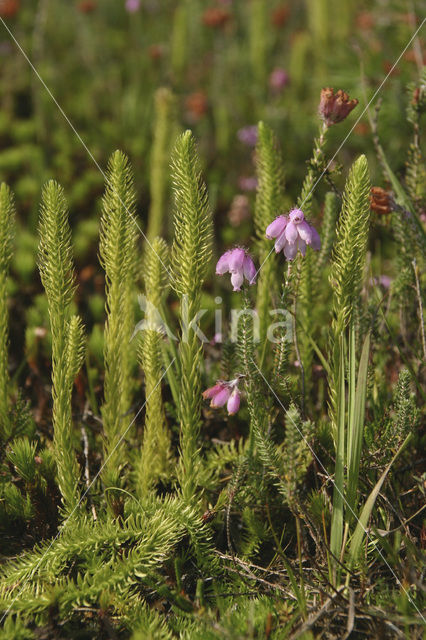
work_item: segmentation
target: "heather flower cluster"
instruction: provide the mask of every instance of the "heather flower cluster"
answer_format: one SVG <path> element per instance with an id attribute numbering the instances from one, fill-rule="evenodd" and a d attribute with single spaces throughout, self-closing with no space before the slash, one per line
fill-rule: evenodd
<path id="1" fill-rule="evenodd" d="M 239 377 L 231 381 L 217 381 L 215 386 L 209 388 L 203 392 L 203 399 L 211 399 L 210 406 L 213 408 L 218 408 L 223 407 L 226 403 L 228 414 L 233 415 L 240 409 L 240 391 L 238 388 Z"/>
<path id="2" fill-rule="evenodd" d="M 355 99 L 349 99 L 349 95 L 347 93 L 340 89 L 334 94 L 334 88 L 324 88 L 321 92 L 319 108 L 318 108 L 320 117 L 322 118 L 327 127 L 339 123 L 344 120 L 357 105 L 359 100 Z"/>
<path id="3" fill-rule="evenodd" d="M 275 250 L 278 254 L 282 250 L 287 260 L 293 260 L 296 256 L 298 249 L 303 256 L 305 256 L 307 246 L 311 246 L 315 250 L 319 250 L 321 245 L 320 238 L 315 228 L 307 223 L 304 217 L 302 210 L 297 208 L 290 211 L 288 217 L 284 215 L 279 216 L 266 228 L 266 237 L 269 239 L 276 239 L 275 244 Z"/>
<path id="4" fill-rule="evenodd" d="M 224 253 L 216 264 L 216 275 L 223 275 L 226 273 L 231 273 L 231 281 L 234 291 L 240 291 L 245 277 L 249 284 L 254 284 L 256 273 L 256 269 L 252 259 L 244 249 L 239 248 L 235 248 Z"/>

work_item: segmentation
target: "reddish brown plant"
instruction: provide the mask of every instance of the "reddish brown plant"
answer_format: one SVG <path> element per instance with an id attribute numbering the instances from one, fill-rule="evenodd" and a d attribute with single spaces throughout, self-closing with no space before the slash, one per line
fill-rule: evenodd
<path id="1" fill-rule="evenodd" d="M 0 0 L 0 18 L 9 18 L 14 17 L 19 10 L 20 6 L 20 0 Z"/>
<path id="2" fill-rule="evenodd" d="M 391 194 L 384 189 L 380 187 L 372 187 L 370 197 L 370 207 L 376 214 L 382 215 L 391 213 L 394 207 L 394 203 Z"/>
<path id="3" fill-rule="evenodd" d="M 185 101 L 185 106 L 188 112 L 189 116 L 195 120 L 199 120 L 203 116 L 206 114 L 208 107 L 208 101 L 205 92 L 200 90 L 193 93 L 188 96 Z"/>
<path id="4" fill-rule="evenodd" d="M 320 116 L 328 127 L 344 120 L 357 105 L 359 100 L 355 99 L 350 99 L 347 93 L 340 89 L 334 94 L 334 88 L 323 88 L 321 92 L 319 111 Z"/>
<path id="5" fill-rule="evenodd" d="M 231 13 L 225 9 L 220 7 L 214 6 L 215 7 L 210 7 L 205 10 L 202 17 L 202 21 L 204 25 L 213 28 L 223 28 L 227 24 L 231 17 Z"/>
<path id="6" fill-rule="evenodd" d="M 97 2 L 94 0 L 82 0 L 78 3 L 77 7 L 80 12 L 86 14 L 91 13 L 96 10 L 97 6 Z"/>
<path id="7" fill-rule="evenodd" d="M 278 6 L 272 11 L 271 18 L 272 25 L 279 28 L 283 27 L 287 22 L 290 12 L 289 7 L 285 4 Z"/>

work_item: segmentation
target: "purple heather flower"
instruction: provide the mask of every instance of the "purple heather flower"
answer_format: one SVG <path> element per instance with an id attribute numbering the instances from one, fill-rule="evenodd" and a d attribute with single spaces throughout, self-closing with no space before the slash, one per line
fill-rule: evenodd
<path id="1" fill-rule="evenodd" d="M 218 332 L 214 334 L 213 338 L 210 342 L 211 345 L 219 344 L 223 342 L 223 338 L 222 333 Z"/>
<path id="2" fill-rule="evenodd" d="M 269 77 L 269 86 L 274 92 L 279 93 L 282 89 L 288 85 L 289 79 L 288 73 L 283 69 L 278 67 L 274 69 L 271 73 Z"/>
<path id="3" fill-rule="evenodd" d="M 257 189 L 258 185 L 258 181 L 257 177 L 253 176 L 242 176 L 239 178 L 238 185 L 239 183 L 239 188 L 244 191 L 254 191 Z"/>
<path id="4" fill-rule="evenodd" d="M 292 209 L 288 217 L 281 215 L 276 218 L 266 229 L 266 237 L 270 239 L 276 238 L 275 245 L 275 250 L 277 253 L 283 250 L 284 254 L 288 260 L 293 260 L 296 256 L 298 249 L 305 257 L 306 250 L 306 246 L 309 245 L 315 250 L 319 250 L 321 245 L 320 237 L 315 229 L 305 221 L 303 213 L 301 209 Z"/>
<path id="5" fill-rule="evenodd" d="M 240 392 L 238 388 L 238 378 L 231 381 L 217 381 L 216 385 L 205 390 L 202 395 L 204 399 L 211 399 L 210 406 L 213 408 L 219 408 L 227 404 L 227 410 L 229 415 L 234 415 L 239 410 L 240 404 Z"/>
<path id="6" fill-rule="evenodd" d="M 385 275 L 381 275 L 370 280 L 370 284 L 378 286 L 380 285 L 381 286 L 385 289 L 389 289 L 390 286 L 392 282 L 392 280 L 389 276 Z"/>
<path id="7" fill-rule="evenodd" d="M 235 387 L 227 402 L 227 410 L 229 415 L 233 415 L 237 413 L 240 407 L 240 400 L 241 402 L 240 392 L 237 387 Z"/>
<path id="8" fill-rule="evenodd" d="M 242 143 L 252 147 L 256 145 L 258 137 L 258 130 L 257 125 L 248 126 L 240 129 L 237 133 L 238 138 Z"/>
<path id="9" fill-rule="evenodd" d="M 130 13 L 136 13 L 140 8 L 140 0 L 126 0 L 125 5 L 126 11 Z"/>
<path id="10" fill-rule="evenodd" d="M 256 273 L 256 269 L 252 259 L 243 248 L 235 248 L 225 252 L 218 261 L 216 267 L 216 275 L 223 275 L 229 272 L 231 275 L 231 281 L 234 291 L 240 291 L 242 285 L 245 277 L 248 280 L 249 284 L 254 284 Z"/>

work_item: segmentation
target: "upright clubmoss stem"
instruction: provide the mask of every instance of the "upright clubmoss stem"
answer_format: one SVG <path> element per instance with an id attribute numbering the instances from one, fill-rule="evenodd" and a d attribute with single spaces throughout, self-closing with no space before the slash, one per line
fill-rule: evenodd
<path id="1" fill-rule="evenodd" d="M 14 231 L 15 211 L 13 196 L 8 186 L 3 182 L 0 187 L 0 441 L 5 441 L 10 437 L 9 402 L 8 345 L 8 320 L 9 318 L 7 306 L 7 280 L 12 253 L 12 248 Z"/>
<path id="2" fill-rule="evenodd" d="M 196 494 L 198 481 L 197 467 L 199 463 L 198 439 L 201 420 L 201 367 L 202 345 L 193 325 L 200 307 L 201 289 L 206 276 L 211 254 L 212 219 L 206 186 L 202 180 L 194 138 L 189 130 L 178 138 L 173 155 L 172 176 L 175 200 L 174 239 L 172 250 L 172 285 L 180 299 L 180 318 L 182 333 L 178 351 L 180 380 L 179 412 L 180 434 L 180 456 L 178 472 L 178 478 L 183 497 L 187 501 L 193 500 Z"/>

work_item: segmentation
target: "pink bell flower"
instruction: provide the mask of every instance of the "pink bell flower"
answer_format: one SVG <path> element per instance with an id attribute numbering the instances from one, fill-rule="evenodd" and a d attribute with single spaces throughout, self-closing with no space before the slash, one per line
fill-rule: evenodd
<path id="1" fill-rule="evenodd" d="M 245 277 L 249 284 L 254 284 L 256 273 L 256 269 L 252 259 L 244 249 L 239 248 L 235 248 L 224 253 L 217 262 L 216 269 L 216 275 L 223 275 L 226 273 L 231 273 L 231 281 L 234 291 L 240 291 Z"/>
<path id="2" fill-rule="evenodd" d="M 227 410 L 229 415 L 233 415 L 237 413 L 240 407 L 240 392 L 237 387 L 235 387 L 227 402 Z"/>
<path id="3" fill-rule="evenodd" d="M 287 72 L 283 69 L 278 67 L 274 69 L 271 73 L 269 77 L 269 85 L 272 90 L 276 93 L 280 92 L 288 85 L 289 81 L 289 77 Z"/>
<path id="4" fill-rule="evenodd" d="M 289 216 L 281 215 L 276 218 L 266 229 L 266 237 L 270 239 L 275 238 L 275 250 L 278 254 L 282 250 L 288 260 L 293 260 L 296 256 L 298 249 L 304 257 L 305 256 L 307 244 L 315 250 L 319 250 L 321 246 L 320 238 L 315 228 L 307 223 L 304 217 L 302 210 L 297 208 L 290 211 Z"/>
<path id="5" fill-rule="evenodd" d="M 210 399 L 210 406 L 213 408 L 219 408 L 227 404 L 227 410 L 229 415 L 234 415 L 239 410 L 240 404 L 240 397 L 241 393 L 238 388 L 238 378 L 231 381 L 218 381 L 214 386 L 207 389 L 202 394 L 204 399 Z"/>
<path id="6" fill-rule="evenodd" d="M 125 5 L 126 11 L 129 13 L 135 13 L 139 11 L 140 7 L 140 0 L 126 0 Z"/>

